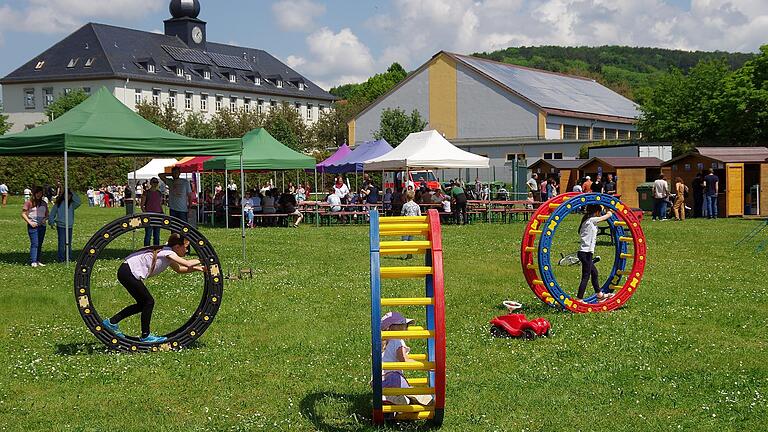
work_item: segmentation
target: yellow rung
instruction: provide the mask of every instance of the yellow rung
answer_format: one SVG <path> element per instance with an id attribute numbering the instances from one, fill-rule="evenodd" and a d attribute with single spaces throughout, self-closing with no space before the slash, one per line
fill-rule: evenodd
<path id="1" fill-rule="evenodd" d="M 383 217 L 379 219 L 380 224 L 390 224 L 413 223 L 427 223 L 427 216 L 394 216 L 392 217 Z"/>
<path id="2" fill-rule="evenodd" d="M 423 360 L 427 360 L 427 354 L 408 354 L 409 359 L 414 360 L 420 361 Z"/>
<path id="3" fill-rule="evenodd" d="M 623 276 L 631 274 L 631 271 L 621 270 L 620 270 L 616 272 L 617 275 L 621 275 Z"/>
<path id="4" fill-rule="evenodd" d="M 539 279 L 534 279 L 533 282 L 534 285 L 544 285 L 543 281 Z"/>
<path id="5" fill-rule="evenodd" d="M 413 395 L 430 395 L 435 393 L 435 389 L 430 387 L 423 387 L 419 388 L 382 388 L 382 396 L 390 396 Z"/>
<path id="6" fill-rule="evenodd" d="M 543 232 L 540 230 L 536 230 L 532 229 L 527 232 L 531 235 L 541 234 Z"/>
<path id="7" fill-rule="evenodd" d="M 538 268 L 538 266 L 534 264 L 527 264 L 526 268 L 527 267 L 529 269 L 537 270 Z"/>
<path id="8" fill-rule="evenodd" d="M 382 339 L 423 339 L 434 338 L 434 331 L 425 330 L 421 329 L 422 330 L 411 330 L 389 331 L 381 331 Z"/>
<path id="9" fill-rule="evenodd" d="M 418 377 L 412 378 L 411 377 L 407 378 L 407 380 L 410 385 L 416 387 L 421 387 L 428 386 L 429 384 L 428 378 L 424 377 Z"/>
<path id="10" fill-rule="evenodd" d="M 549 215 L 538 215 L 537 218 L 539 220 L 547 220 L 549 217 Z"/>
<path id="11" fill-rule="evenodd" d="M 380 241 L 380 249 L 389 249 L 408 248 L 427 249 L 431 247 L 431 242 L 427 240 L 422 240 L 418 241 Z"/>
<path id="12" fill-rule="evenodd" d="M 621 237 L 620 236 L 619 241 L 626 242 L 632 242 L 633 240 L 633 238 L 631 237 Z"/>
<path id="13" fill-rule="evenodd" d="M 425 251 L 422 249 L 418 249 L 414 248 L 408 249 L 402 248 L 404 249 L 381 249 L 380 252 L 381 255 L 394 255 L 423 254 Z"/>
<path id="14" fill-rule="evenodd" d="M 614 290 L 618 290 L 624 287 L 620 285 L 609 285 L 609 288 Z"/>
<path id="15" fill-rule="evenodd" d="M 430 371 L 435 369 L 435 363 L 426 361 L 410 361 L 408 362 L 382 362 L 382 370 L 407 370 L 426 371 Z"/>
<path id="16" fill-rule="evenodd" d="M 616 221 L 612 223 L 615 226 L 619 226 L 626 227 L 627 225 L 627 223 L 623 221 Z"/>
<path id="17" fill-rule="evenodd" d="M 434 304 L 434 298 L 422 297 L 420 298 L 381 298 L 381 306 L 421 306 L 430 305 Z"/>
<path id="18" fill-rule="evenodd" d="M 627 258 L 631 258 L 634 256 L 631 254 L 625 253 L 621 253 L 623 254 L 620 254 L 620 258 L 629 259 Z"/>
<path id="19" fill-rule="evenodd" d="M 535 252 L 536 250 L 536 248 L 534 247 L 526 247 L 525 250 L 527 252 Z"/>
<path id="20" fill-rule="evenodd" d="M 433 270 L 432 267 L 420 266 L 411 266 L 407 267 L 380 267 L 380 273 L 382 278 L 409 278 L 424 277 L 431 274 Z"/>
<path id="21" fill-rule="evenodd" d="M 420 411 L 422 412 L 406 413 L 401 413 L 396 416 L 396 420 L 424 420 L 431 419 L 435 416 L 433 411 Z"/>
<path id="22" fill-rule="evenodd" d="M 381 225 L 379 230 L 381 235 L 391 236 L 398 235 L 419 235 L 428 233 L 429 229 L 429 225 L 425 223 L 421 224 L 411 223 L 406 224 L 402 223 L 391 224 Z"/>
<path id="23" fill-rule="evenodd" d="M 381 410 L 385 413 L 407 413 L 430 412 L 435 410 L 434 406 L 412 405 L 383 405 Z"/>
<path id="24" fill-rule="evenodd" d="M 553 209 L 557 208 L 562 204 L 554 203 L 550 203 L 549 206 L 549 208 Z"/>

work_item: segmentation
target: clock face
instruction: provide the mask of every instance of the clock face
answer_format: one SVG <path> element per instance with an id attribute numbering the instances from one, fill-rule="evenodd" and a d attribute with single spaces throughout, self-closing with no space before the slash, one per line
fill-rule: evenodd
<path id="1" fill-rule="evenodd" d="M 195 26 L 192 30 L 192 38 L 194 42 L 198 44 L 202 42 L 203 38 L 203 33 L 201 28 L 197 26 Z"/>

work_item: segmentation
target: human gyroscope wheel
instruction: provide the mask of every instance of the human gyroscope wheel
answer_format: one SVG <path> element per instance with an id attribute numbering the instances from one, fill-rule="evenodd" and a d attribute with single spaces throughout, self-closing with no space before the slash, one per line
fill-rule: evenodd
<path id="1" fill-rule="evenodd" d="M 212 323 L 220 306 L 223 288 L 223 278 L 220 271 L 221 267 L 219 259 L 211 243 L 196 229 L 182 220 L 162 214 L 146 213 L 121 218 L 111 222 L 94 234 L 85 246 L 76 264 L 74 279 L 74 293 L 79 312 L 89 330 L 106 346 L 113 349 L 134 352 L 174 350 L 184 348 L 200 337 Z M 190 241 L 190 247 L 194 249 L 201 262 L 210 270 L 203 274 L 204 282 L 202 297 L 193 315 L 179 328 L 165 335 L 168 339 L 162 343 L 142 343 L 138 337 L 120 336 L 101 326 L 103 319 L 96 309 L 91 296 L 91 274 L 99 256 L 112 241 L 123 234 L 148 227 L 164 229 L 181 234 Z"/>
<path id="2" fill-rule="evenodd" d="M 623 306 L 636 291 L 643 276 L 647 256 L 646 240 L 639 221 L 632 210 L 615 197 L 606 194 L 592 193 L 581 194 L 567 193 L 556 197 L 544 203 L 534 212 L 524 232 L 521 253 L 521 261 L 523 272 L 529 285 L 536 295 L 545 303 L 575 312 L 586 312 L 609 311 Z M 567 294 L 552 272 L 552 243 L 556 232 L 565 217 L 590 204 L 600 205 L 613 211 L 614 215 L 607 221 L 610 226 L 615 252 L 614 263 L 601 291 L 615 293 L 609 300 L 598 302 L 596 294 L 582 300 Z"/>

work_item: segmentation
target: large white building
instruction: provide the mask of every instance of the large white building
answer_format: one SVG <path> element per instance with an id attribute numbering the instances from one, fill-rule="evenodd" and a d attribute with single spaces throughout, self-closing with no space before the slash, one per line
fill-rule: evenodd
<path id="1" fill-rule="evenodd" d="M 94 23 L 87 24 L 0 80 L 3 91 L 4 110 L 13 126 L 10 132 L 18 132 L 45 120 L 44 109 L 60 95 L 76 89 L 84 89 L 88 94 L 105 85 L 124 104 L 133 109 L 142 101 L 173 105 L 180 112 L 200 112 L 209 117 L 221 109 L 243 109 L 264 112 L 281 103 L 287 103 L 297 109 L 308 124 L 314 123 L 322 112 L 329 109 L 334 97 L 265 51 L 207 41 L 206 22 L 197 18 L 201 8 L 198 0 L 172 0 L 170 6 L 172 18 L 165 20 L 165 33 L 160 34 Z"/>

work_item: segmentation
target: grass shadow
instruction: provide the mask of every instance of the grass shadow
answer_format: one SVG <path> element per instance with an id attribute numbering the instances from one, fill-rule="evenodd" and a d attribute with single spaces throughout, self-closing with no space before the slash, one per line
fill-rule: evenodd
<path id="1" fill-rule="evenodd" d="M 2 252 L 0 255 L 0 263 L 4 264 L 19 265 L 29 265 L 29 252 Z M 99 259 L 110 260 L 115 260 L 124 259 L 130 254 L 134 252 L 133 250 L 123 249 L 106 249 L 99 254 Z M 55 263 L 57 258 L 57 252 L 49 250 L 47 251 L 44 250 L 41 256 L 41 261 L 45 263 Z M 72 262 L 76 262 L 82 251 L 82 250 L 73 250 L 69 260 Z M 142 246 L 138 245 L 137 248 Z"/>
<path id="2" fill-rule="evenodd" d="M 106 354 L 120 354 L 120 351 L 111 350 L 103 344 L 96 341 L 90 342 L 77 342 L 64 344 L 62 343 L 55 344 L 55 354 L 62 356 L 76 356 L 83 355 Z M 185 350 L 205 348 L 206 344 L 195 340 L 183 349 Z"/>

